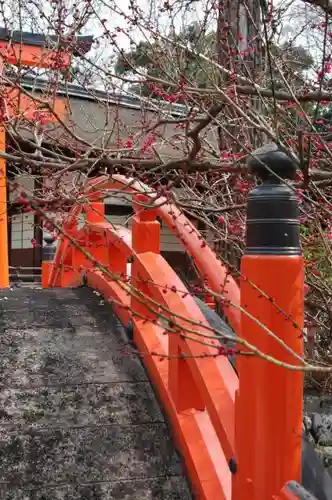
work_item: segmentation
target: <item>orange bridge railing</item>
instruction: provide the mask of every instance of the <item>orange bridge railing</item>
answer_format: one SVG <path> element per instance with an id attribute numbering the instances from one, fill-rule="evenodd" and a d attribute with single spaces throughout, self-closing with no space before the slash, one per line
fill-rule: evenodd
<path id="1" fill-rule="evenodd" d="M 179 209 L 159 197 L 145 185 L 122 176 L 102 177 L 89 183 L 85 193 L 85 202 L 74 206 L 64 223 L 54 259 L 43 263 L 43 285 L 51 287 L 76 287 L 85 282 L 109 300 L 124 326 L 132 325 L 134 342 L 167 414 L 177 443 L 184 460 L 196 498 L 211 500 L 255 500 L 305 498 L 299 484 L 301 477 L 302 396 L 303 375 L 301 371 L 303 311 L 303 264 L 299 245 L 296 198 L 289 187 L 275 179 L 273 171 L 287 178 L 293 175 L 293 165 L 283 153 L 262 149 L 248 166 L 266 182 L 250 193 L 248 203 L 247 232 L 247 250 L 242 260 L 241 291 L 226 268 Z M 197 304 L 175 272 L 160 254 L 160 226 L 156 216 L 161 217 L 179 238 L 212 292 L 221 297 L 227 319 L 238 337 L 237 373 L 226 357 L 220 343 Z M 104 204 L 100 199 L 113 189 L 132 194 L 134 213 L 131 230 L 113 225 L 105 219 Z M 78 221 L 81 214 L 85 215 L 85 225 L 79 229 Z M 126 275 L 128 262 L 132 264 L 130 276 Z"/>

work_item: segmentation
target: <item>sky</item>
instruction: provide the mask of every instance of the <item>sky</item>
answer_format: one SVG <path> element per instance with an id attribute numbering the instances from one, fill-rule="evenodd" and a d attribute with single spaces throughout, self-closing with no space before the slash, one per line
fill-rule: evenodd
<path id="1" fill-rule="evenodd" d="M 115 40 L 117 47 L 126 51 L 130 50 L 130 37 L 135 45 L 146 37 L 150 38 L 151 33 L 137 26 L 134 30 L 129 24 L 127 17 L 132 17 L 129 5 L 130 0 L 92 0 L 92 5 L 96 8 L 97 16 L 92 16 L 85 27 L 84 34 L 90 34 L 98 38 L 102 33 L 101 18 L 106 20 L 105 26 L 116 36 Z M 211 7 L 214 0 L 169 0 L 175 11 L 181 4 L 182 8 L 185 2 L 190 3 L 190 8 L 181 9 L 171 22 L 168 13 L 162 15 L 159 9 L 165 0 L 135 0 L 142 12 L 142 19 L 146 20 L 150 19 L 152 28 L 156 31 L 167 32 L 171 27 L 178 31 L 185 26 L 196 20 L 203 22 L 207 5 Z M 321 40 L 316 42 L 311 29 L 302 29 L 307 21 L 309 25 L 313 23 L 308 18 L 312 8 L 300 0 L 274 0 L 276 6 L 284 8 L 288 7 L 288 14 L 285 14 L 282 41 L 296 37 L 296 42 L 310 49 L 313 56 L 319 61 L 321 56 Z M 22 15 L 22 24 L 24 29 L 30 30 L 29 25 L 33 26 L 35 18 L 37 24 L 42 25 L 44 20 L 38 16 L 38 11 L 41 7 L 46 15 L 50 10 L 50 0 L 40 3 L 35 0 L 27 0 L 23 3 L 19 0 L 14 0 L 5 3 L 6 17 L 12 20 L 18 29 L 18 6 L 23 5 L 25 10 L 25 17 Z M 119 53 L 110 45 L 109 40 L 101 40 L 100 46 L 92 49 L 89 55 L 91 60 L 104 67 L 111 67 L 115 60 L 112 56 Z M 86 0 L 60 0 L 68 7 L 74 4 L 85 5 Z M 214 10 L 209 22 L 209 26 L 213 27 L 211 19 L 216 17 L 216 11 Z M 298 14 L 301 7 L 301 15 Z"/>

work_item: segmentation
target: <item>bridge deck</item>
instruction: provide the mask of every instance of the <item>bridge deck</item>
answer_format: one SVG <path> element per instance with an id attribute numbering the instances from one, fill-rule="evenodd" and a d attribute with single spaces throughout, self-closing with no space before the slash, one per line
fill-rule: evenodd
<path id="1" fill-rule="evenodd" d="M 0 292 L 0 472 L 1 498 L 13 500 L 76 500 L 80 499 L 107 500 L 111 499 L 136 500 L 188 500 L 191 495 L 165 421 L 139 358 L 131 352 L 124 331 L 106 303 L 89 289 L 65 290 L 46 290 L 22 288 Z"/>

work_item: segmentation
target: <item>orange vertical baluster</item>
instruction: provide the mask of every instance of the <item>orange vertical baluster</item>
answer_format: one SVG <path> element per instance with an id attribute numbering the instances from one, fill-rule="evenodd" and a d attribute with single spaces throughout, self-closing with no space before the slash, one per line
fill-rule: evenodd
<path id="1" fill-rule="evenodd" d="M 273 145 L 268 145 L 255 152 L 248 163 L 249 169 L 263 180 L 262 184 L 251 192 L 248 198 L 246 251 L 241 264 L 241 304 L 243 308 L 271 331 L 298 355 L 303 357 L 303 345 L 302 332 L 303 322 L 304 278 L 303 261 L 300 248 L 297 198 L 296 193 L 284 183 L 278 181 L 273 172 L 283 178 L 294 178 L 296 169 L 291 160 Z M 247 357 L 239 356 L 237 363 L 239 378 L 239 389 L 236 400 L 236 452 L 233 482 L 233 500 L 267 500 L 278 494 L 288 480 L 301 481 L 301 448 L 303 389 L 303 373 L 278 366 L 257 356 Z M 242 312 L 241 336 L 264 353 L 286 363 L 299 366 L 301 362 L 288 352 L 255 321 Z"/>
<path id="2" fill-rule="evenodd" d="M 83 230 L 84 232 L 84 237 L 78 242 L 80 247 L 80 248 L 72 248 L 72 275 L 69 282 L 71 286 L 77 286 L 81 284 L 85 270 L 95 267 L 99 264 L 103 266 L 108 265 L 108 249 L 107 251 L 104 231 L 97 225 L 105 223 L 105 208 L 103 202 L 92 202 L 84 205 L 86 224 Z M 92 258 L 88 258 L 82 250 L 86 251 Z M 98 227 L 93 227 L 94 223 Z"/>
<path id="3" fill-rule="evenodd" d="M 127 277 L 127 261 L 125 255 L 119 251 L 117 247 L 113 244 L 109 244 L 107 249 L 108 253 L 109 269 L 110 267 L 111 272 L 121 276 L 123 277 Z"/>
<path id="4" fill-rule="evenodd" d="M 91 260 L 86 257 L 84 252 L 81 251 L 81 248 L 86 251 L 87 251 L 91 254 L 93 253 L 91 248 L 87 245 L 88 241 L 88 237 L 86 235 L 83 239 L 78 242 L 80 247 L 80 248 L 72 247 L 71 254 L 71 268 L 67 274 L 68 274 L 67 286 L 74 287 L 82 285 L 83 281 L 83 276 L 85 271 L 93 266 Z"/>
<path id="5" fill-rule="evenodd" d="M 85 204 L 84 208 L 87 222 L 94 223 L 100 223 L 105 222 L 105 207 L 103 202 L 93 202 Z"/>
<path id="6" fill-rule="evenodd" d="M 179 338 L 175 335 L 168 335 L 170 356 L 174 356 L 169 361 L 169 385 L 173 400 L 178 411 L 183 411 L 192 408 L 203 410 L 205 406 L 201 399 L 200 394 L 195 389 L 195 384 L 190 369 L 186 360 L 181 358 L 181 350 L 179 342 Z M 155 219 L 157 214 L 155 210 L 151 209 L 143 209 L 142 204 L 149 205 L 149 199 L 144 195 L 139 194 L 133 197 L 133 206 L 136 213 L 133 219 L 132 234 L 132 241 L 133 249 L 138 253 L 149 252 L 160 253 L 160 224 Z M 141 291 L 147 292 L 147 286 L 141 282 L 134 263 L 132 273 L 134 279 L 133 284 L 139 287 Z M 156 317 L 142 304 L 134 300 L 135 307 L 148 318 L 153 320 Z M 169 289 L 172 287 L 173 283 L 167 283 Z"/>
<path id="7" fill-rule="evenodd" d="M 109 252 L 106 246 L 106 241 L 104 233 L 100 233 L 100 231 L 94 232 L 93 227 L 89 229 L 89 224 L 103 224 L 107 222 L 105 218 L 105 207 L 104 202 L 91 202 L 88 204 L 86 204 L 84 208 L 85 210 L 87 226 L 87 250 L 94 258 L 96 262 L 102 265 L 107 266 L 109 262 Z M 92 267 L 89 264 L 88 267 Z"/>
<path id="8" fill-rule="evenodd" d="M 49 279 L 51 274 L 53 263 L 51 262 L 42 261 L 42 268 L 41 272 L 42 276 L 42 288 L 49 288 Z"/>
<path id="9" fill-rule="evenodd" d="M 133 218 L 132 231 L 132 246 L 134 254 L 149 252 L 160 253 L 160 226 L 159 222 L 155 220 L 156 216 L 155 210 L 145 209 L 141 204 L 148 204 L 148 200 L 146 196 L 140 194 L 133 197 L 133 207 L 136 214 Z M 146 305 L 132 295 L 131 306 L 133 313 L 133 318 L 135 321 L 135 312 L 150 320 L 154 320 L 157 315 L 148 305 Z M 131 281 L 132 285 L 144 294 L 149 295 L 148 288 L 148 284 L 144 282 L 139 273 L 137 263 L 134 256 L 131 269 Z M 137 332 L 135 326 L 134 328 L 134 342 Z M 136 321 L 146 321 L 137 316 Z"/>
<path id="10" fill-rule="evenodd" d="M 145 208 L 143 204 L 149 205 L 149 199 L 144 195 L 139 194 L 133 197 L 133 207 L 136 214 L 133 218 L 132 235 L 132 242 L 133 250 L 137 253 L 141 253 L 149 251 L 156 253 L 160 253 L 160 225 L 158 221 L 156 221 L 156 213 L 155 209 Z"/>
<path id="11" fill-rule="evenodd" d="M 188 361 L 181 348 L 179 336 L 171 333 L 168 337 L 169 355 L 170 355 L 169 364 L 168 380 L 170 392 L 177 411 L 180 412 L 193 409 L 204 411 L 205 409 L 205 403 L 198 389 L 197 384 L 190 368 Z"/>
<path id="12" fill-rule="evenodd" d="M 9 288 L 9 271 L 8 248 L 8 232 L 7 209 L 7 186 L 6 165 L 6 161 L 2 158 L 0 158 L 0 288 Z M 6 151 L 6 132 L 4 127 L 0 125 L 0 150 L 4 152 Z"/>

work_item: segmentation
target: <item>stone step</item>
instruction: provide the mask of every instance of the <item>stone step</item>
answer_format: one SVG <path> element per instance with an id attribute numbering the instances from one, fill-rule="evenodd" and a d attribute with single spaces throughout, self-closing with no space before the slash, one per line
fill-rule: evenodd
<path id="1" fill-rule="evenodd" d="M 129 480 L 133 478 L 143 479 L 148 477 L 176 475 L 181 474 L 181 466 L 172 442 L 167 436 L 168 431 L 165 423 L 150 423 L 143 425 L 118 425 L 62 428 L 47 430 L 37 428 L 32 428 L 26 433 L 7 432 L 6 428 L 0 434 L 0 481 L 10 487 L 38 486 L 50 483 L 61 483 Z"/>
<path id="2" fill-rule="evenodd" d="M 60 387 L 44 387 L 33 389 L 3 389 L 0 393 L 0 430 L 8 432 L 17 431 L 19 427 L 22 432 L 27 432 L 32 428 L 40 428 L 93 425 L 110 425 L 117 424 L 121 425 L 155 423 L 163 423 L 164 419 L 156 400 L 152 388 L 148 382 L 132 383 L 96 384 L 85 384 Z M 139 390 L 139 398 L 136 396 Z"/>
<path id="3" fill-rule="evenodd" d="M 0 335 L 0 385 L 7 386 L 20 384 L 27 386 L 63 384 L 85 382 L 115 382 L 135 380 L 140 381 L 146 381 L 147 377 L 136 352 L 132 350 L 124 339 L 114 334 L 112 336 L 97 329 L 95 333 L 91 331 L 82 329 L 78 335 L 77 330 L 72 332 L 40 327 L 36 329 L 9 329 Z M 114 325 L 113 330 L 117 331 Z"/>
<path id="4" fill-rule="evenodd" d="M 70 485 L 50 484 L 44 487 L 24 488 L 17 488 L 13 491 L 0 484 L 0 498 L 6 500 L 119 500 L 191 500 L 187 485 L 183 481 L 182 477 L 176 476 L 163 476 L 145 479 L 135 478 L 128 480 L 121 480 L 109 482 L 97 482 L 91 483 L 85 482 Z"/>
<path id="5" fill-rule="evenodd" d="M 115 382 L 133 380 L 146 381 L 147 377 L 137 354 L 129 345 L 123 327 L 112 312 L 110 306 L 90 290 L 82 289 L 76 290 L 18 290 L 0 292 L 0 384 L 9 385 L 22 384 L 26 386 L 64 384 L 76 382 Z"/>

